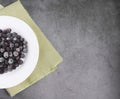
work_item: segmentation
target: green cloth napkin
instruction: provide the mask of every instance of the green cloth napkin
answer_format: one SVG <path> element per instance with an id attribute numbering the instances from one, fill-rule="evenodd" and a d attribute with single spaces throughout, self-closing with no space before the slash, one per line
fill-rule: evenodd
<path id="1" fill-rule="evenodd" d="M 0 10 L 0 15 L 13 16 L 18 18 L 24 21 L 32 28 L 36 35 L 37 36 L 40 48 L 40 52 L 39 59 L 38 61 L 35 69 L 29 77 L 24 81 L 18 85 L 10 88 L 6 89 L 10 95 L 11 96 L 13 96 L 20 92 L 26 88 L 30 86 L 38 81 L 47 75 L 57 69 L 56 65 L 57 65 L 62 61 L 62 57 L 59 54 L 51 44 L 46 38 L 39 28 L 31 18 L 20 2 L 21 1 L 18 1 Z M 0 6 L 1 9 L 3 7 L 1 6 Z"/>
<path id="2" fill-rule="evenodd" d="M 0 9 L 4 8 L 0 3 Z"/>

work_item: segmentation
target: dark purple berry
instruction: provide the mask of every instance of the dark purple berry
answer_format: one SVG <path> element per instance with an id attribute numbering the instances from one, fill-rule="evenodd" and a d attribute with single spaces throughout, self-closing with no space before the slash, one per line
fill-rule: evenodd
<path id="1" fill-rule="evenodd" d="M 23 42 L 24 40 L 24 38 L 19 39 Z"/>
<path id="2" fill-rule="evenodd" d="M 10 48 L 14 47 L 14 44 L 12 43 L 10 43 Z"/>
<path id="3" fill-rule="evenodd" d="M 20 48 L 16 48 L 16 51 L 19 52 L 20 52 Z"/>
<path id="4" fill-rule="evenodd" d="M 22 53 L 20 56 L 22 58 L 26 57 L 24 56 L 26 55 Z"/>
<path id="5" fill-rule="evenodd" d="M 23 64 L 23 62 L 24 61 L 20 60 L 18 61 L 19 65 Z"/>
<path id="6" fill-rule="evenodd" d="M 4 52 L 3 54 L 4 58 L 8 58 L 9 55 L 8 52 Z"/>
<path id="7" fill-rule="evenodd" d="M 19 55 L 20 54 L 16 51 L 14 51 L 13 54 L 15 57 Z"/>
<path id="8" fill-rule="evenodd" d="M 8 62 L 9 64 L 13 64 L 13 62 L 14 62 L 12 58 L 9 58 Z"/>
<path id="9" fill-rule="evenodd" d="M 4 68 L 2 66 L 0 69 L 0 74 L 3 74 L 4 72 Z"/>
<path id="10" fill-rule="evenodd" d="M 16 63 L 15 62 L 14 66 L 17 67 L 20 65 Z"/>
<path id="11" fill-rule="evenodd" d="M 12 39 L 15 41 L 18 39 L 15 37 Z"/>
<path id="12" fill-rule="evenodd" d="M 12 57 L 13 55 L 13 53 L 11 52 L 9 52 L 9 56 Z"/>
<path id="13" fill-rule="evenodd" d="M 4 30 L 3 29 L 3 33 L 10 33 L 11 31 L 11 29 L 9 28 Z"/>
<path id="14" fill-rule="evenodd" d="M 2 39 L 0 37 L 0 42 L 2 42 Z"/>
<path id="15" fill-rule="evenodd" d="M 8 60 L 5 60 L 4 63 L 6 65 L 8 65 Z"/>
<path id="16" fill-rule="evenodd" d="M 0 28 L 0 33 L 2 33 L 3 32 Z"/>
<path id="17" fill-rule="evenodd" d="M 17 43 L 15 43 L 15 47 L 18 47 L 20 45 Z"/>
<path id="18" fill-rule="evenodd" d="M 18 33 L 14 32 L 13 31 L 12 36 L 16 37 L 18 35 L 16 34 Z"/>
<path id="19" fill-rule="evenodd" d="M 25 47 L 23 50 L 24 53 L 27 53 L 28 51 L 27 47 L 26 49 Z"/>
<path id="20" fill-rule="evenodd" d="M 0 57 L 0 63 L 4 61 L 4 58 L 2 57 Z"/>

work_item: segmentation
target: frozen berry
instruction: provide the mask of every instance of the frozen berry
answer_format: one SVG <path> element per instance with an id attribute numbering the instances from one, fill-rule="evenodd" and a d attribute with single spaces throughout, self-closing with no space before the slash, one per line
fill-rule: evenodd
<path id="1" fill-rule="evenodd" d="M 8 63 L 11 64 L 14 62 L 12 58 L 9 58 Z"/>
<path id="2" fill-rule="evenodd" d="M 3 56 L 5 57 L 3 58 L 8 58 L 9 54 L 8 56 L 8 52 L 4 52 Z"/>
<path id="3" fill-rule="evenodd" d="M 18 33 L 14 32 L 11 34 L 15 37 L 18 35 L 16 34 Z"/>
<path id="4" fill-rule="evenodd" d="M 0 48 L 0 52 L 2 53 L 6 50 L 4 48 Z"/>
<path id="5" fill-rule="evenodd" d="M 3 29 L 3 33 L 10 33 L 11 31 L 11 29 L 9 28 L 4 30 Z"/>
<path id="6" fill-rule="evenodd" d="M 19 55 L 20 54 L 16 51 L 14 51 L 13 54 L 15 57 Z"/>
<path id="7" fill-rule="evenodd" d="M 4 63 L 6 65 L 8 65 L 8 60 L 5 60 Z"/>
<path id="8" fill-rule="evenodd" d="M 24 58 L 25 56 L 26 55 L 22 53 L 20 56 L 22 57 L 20 58 Z"/>
<path id="9" fill-rule="evenodd" d="M 20 45 L 17 43 L 15 43 L 15 47 L 18 47 Z"/>
<path id="10" fill-rule="evenodd" d="M 0 63 L 4 61 L 4 58 L 2 57 L 0 57 Z"/>
<path id="11" fill-rule="evenodd" d="M 20 60 L 18 62 L 20 65 L 24 63 L 22 62 L 24 61 Z"/>
<path id="12" fill-rule="evenodd" d="M 4 68 L 2 66 L 0 69 L 0 74 L 3 74 L 4 72 Z"/>
<path id="13" fill-rule="evenodd" d="M 0 37 L 0 42 L 2 42 L 2 39 Z"/>
<path id="14" fill-rule="evenodd" d="M 27 53 L 28 51 L 27 47 L 26 49 L 25 47 L 23 50 L 24 53 Z"/>
<path id="15" fill-rule="evenodd" d="M 24 40 L 24 38 L 19 39 L 23 42 Z"/>
<path id="16" fill-rule="evenodd" d="M 14 66 L 17 67 L 20 65 L 16 63 L 15 62 Z"/>
<path id="17" fill-rule="evenodd" d="M 15 37 L 12 39 L 15 41 L 18 39 Z"/>
<path id="18" fill-rule="evenodd" d="M 6 51 L 10 52 L 8 51 L 10 51 L 10 47 L 6 47 Z"/>
<path id="19" fill-rule="evenodd" d="M 6 40 L 10 40 L 10 37 L 7 37 Z"/>
<path id="20" fill-rule="evenodd" d="M 19 52 L 20 52 L 20 48 L 16 48 L 16 51 Z"/>
<path id="21" fill-rule="evenodd" d="M 9 56 L 12 57 L 13 55 L 13 53 L 11 52 L 9 52 Z"/>
<path id="22" fill-rule="evenodd" d="M 20 58 L 19 55 L 18 57 L 16 57 L 17 62 Z"/>
<path id="23" fill-rule="evenodd" d="M 0 28 L 0 33 L 2 33 L 3 32 Z"/>
<path id="24" fill-rule="evenodd" d="M 12 43 L 10 43 L 10 48 L 14 47 L 14 44 Z"/>

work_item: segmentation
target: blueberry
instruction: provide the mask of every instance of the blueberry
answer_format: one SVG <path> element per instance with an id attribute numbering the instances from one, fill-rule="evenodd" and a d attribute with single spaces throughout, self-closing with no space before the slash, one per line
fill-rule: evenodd
<path id="1" fill-rule="evenodd" d="M 10 48 L 14 47 L 14 44 L 12 43 L 10 43 Z"/>
<path id="2" fill-rule="evenodd" d="M 3 74 L 4 72 L 4 68 L 2 66 L 0 69 L 0 74 Z"/>
<path id="3" fill-rule="evenodd" d="M 19 39 L 23 42 L 24 40 L 24 38 Z"/>
<path id="4" fill-rule="evenodd" d="M 6 65 L 8 65 L 8 60 L 5 60 L 4 63 Z"/>
<path id="5" fill-rule="evenodd" d="M 13 55 L 13 53 L 11 52 L 9 52 L 9 56 L 12 57 Z"/>
<path id="6" fill-rule="evenodd" d="M 20 52 L 20 48 L 16 48 L 16 51 L 19 52 Z"/>
<path id="7" fill-rule="evenodd" d="M 18 33 L 14 32 L 13 31 L 12 36 L 16 37 L 18 35 L 16 34 Z"/>
<path id="8" fill-rule="evenodd" d="M 27 44 L 27 41 L 22 42 L 25 44 Z"/>
<path id="9" fill-rule="evenodd" d="M 17 62 L 20 58 L 18 55 L 16 58 Z"/>
<path id="10" fill-rule="evenodd" d="M 0 37 L 2 37 L 2 33 L 0 31 Z"/>
<path id="11" fill-rule="evenodd" d="M 5 41 L 5 38 L 2 38 L 2 41 Z"/>
<path id="12" fill-rule="evenodd" d="M 6 50 L 4 48 L 0 48 L 0 52 L 2 53 Z"/>
<path id="13" fill-rule="evenodd" d="M 14 62 L 12 58 L 9 58 L 8 63 L 11 64 Z"/>
<path id="14" fill-rule="evenodd" d="M 0 57 L 0 63 L 4 61 L 4 58 L 2 57 Z"/>
<path id="15" fill-rule="evenodd" d="M 2 42 L 2 38 L 0 38 L 0 42 Z"/>
<path id="16" fill-rule="evenodd" d="M 11 38 L 12 36 L 12 34 L 10 33 L 6 35 L 8 36 L 7 37 Z"/>
<path id="17" fill-rule="evenodd" d="M 19 65 L 23 64 L 23 62 L 24 61 L 20 60 L 18 61 Z"/>
<path id="18" fill-rule="evenodd" d="M 27 48 L 28 47 L 25 43 L 25 45 L 23 45 L 23 48 Z"/>
<path id="19" fill-rule="evenodd" d="M 10 47 L 6 47 L 6 51 L 10 52 L 8 51 L 10 51 Z"/>
<path id="20" fill-rule="evenodd" d="M 8 68 L 4 68 L 4 73 L 8 72 Z"/>
<path id="21" fill-rule="evenodd" d="M 12 69 L 13 65 L 8 65 L 8 69 L 7 67 L 8 71 L 12 71 Z"/>
<path id="22" fill-rule="evenodd" d="M 18 39 L 15 37 L 12 39 L 15 41 Z"/>
<path id="23" fill-rule="evenodd" d="M 3 33 L 2 35 L 5 39 L 7 36 L 7 35 Z"/>
<path id="24" fill-rule="evenodd" d="M 20 65 L 16 63 L 15 62 L 14 66 L 17 67 Z"/>
<path id="25" fill-rule="evenodd" d="M 0 52 L 0 57 L 4 56 L 2 55 L 4 54 Z"/>
<path id="26" fill-rule="evenodd" d="M 20 44 L 18 45 L 23 46 L 23 43 L 21 42 L 18 43 Z"/>
<path id="27" fill-rule="evenodd" d="M 3 64 L 0 64 L 0 68 L 3 67 Z"/>
<path id="28" fill-rule="evenodd" d="M 11 31 L 11 29 L 9 28 L 4 30 L 3 29 L 3 33 L 10 33 Z"/>
<path id="29" fill-rule="evenodd" d="M 0 33 L 2 33 L 3 32 L 0 28 Z"/>
<path id="30" fill-rule="evenodd" d="M 20 54 L 16 51 L 14 51 L 13 54 L 15 57 L 19 55 Z"/>
<path id="31" fill-rule="evenodd" d="M 4 46 L 8 47 L 6 46 L 10 45 L 6 42 L 4 42 Z"/>
<path id="32" fill-rule="evenodd" d="M 20 39 L 22 37 L 19 35 L 17 35 L 17 38 Z"/>
<path id="33" fill-rule="evenodd" d="M 28 51 L 27 47 L 26 49 L 25 47 L 23 50 L 24 53 L 27 53 Z"/>
<path id="34" fill-rule="evenodd" d="M 4 64 L 3 67 L 6 68 L 8 67 L 8 64 Z"/>
<path id="35" fill-rule="evenodd" d="M 12 69 L 16 69 L 17 66 L 13 65 L 12 68 Z"/>
<path id="36" fill-rule="evenodd" d="M 24 56 L 26 55 L 22 53 L 20 56 L 22 58 L 26 57 Z"/>
<path id="37" fill-rule="evenodd" d="M 18 47 L 20 45 L 17 43 L 15 43 L 15 47 Z"/>
<path id="38" fill-rule="evenodd" d="M 8 37 L 5 39 L 9 41 L 10 39 L 10 37 Z"/>
<path id="39" fill-rule="evenodd" d="M 8 52 L 4 52 L 3 54 L 4 58 L 8 58 Z"/>
<path id="40" fill-rule="evenodd" d="M 23 50 L 23 47 L 22 46 L 18 47 L 21 49 L 19 50 Z"/>

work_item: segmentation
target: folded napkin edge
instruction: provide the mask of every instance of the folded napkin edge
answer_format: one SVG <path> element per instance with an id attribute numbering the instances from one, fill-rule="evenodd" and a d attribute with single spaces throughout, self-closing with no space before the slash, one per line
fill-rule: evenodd
<path id="1" fill-rule="evenodd" d="M 20 88 L 15 90 L 15 92 L 12 91 L 11 93 L 11 90 L 9 90 L 9 88 L 5 90 L 7 90 L 7 92 L 12 97 L 23 91 L 23 90 L 31 86 L 30 85 L 31 85 L 31 83 L 32 83 L 32 85 L 38 82 L 38 81 L 40 81 L 40 79 L 43 79 L 45 76 L 53 72 L 57 69 L 57 67 L 52 68 L 51 71 L 46 73 L 46 75 L 41 76 L 41 78 L 39 78 L 39 76 L 34 79 L 34 80 L 32 80 L 32 82 L 30 82 L 30 84 L 26 84 L 24 87 L 24 88 Z M 16 92 L 18 92 L 16 93 Z M 23 87 L 23 86 L 22 87 Z"/>

